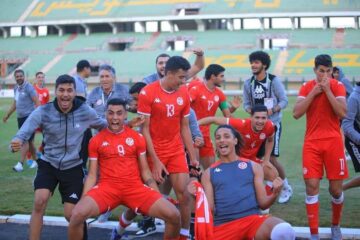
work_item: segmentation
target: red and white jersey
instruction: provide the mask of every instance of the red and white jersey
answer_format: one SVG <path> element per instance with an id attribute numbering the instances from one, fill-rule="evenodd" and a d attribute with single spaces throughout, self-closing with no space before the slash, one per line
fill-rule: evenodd
<path id="1" fill-rule="evenodd" d="M 102 182 L 104 181 L 117 183 L 133 181 L 141 181 L 139 169 L 138 158 L 141 155 L 146 155 L 146 147 L 145 140 L 142 135 L 124 125 L 124 129 L 118 133 L 111 132 L 108 128 L 102 130 L 90 140 L 89 147 L 89 160 L 98 160 L 100 174 L 99 181 Z"/>
<path id="2" fill-rule="evenodd" d="M 325 93 L 323 92 L 314 98 L 307 110 L 306 115 L 306 129 L 305 140 L 320 139 L 335 137 L 341 137 L 339 119 L 333 110 L 331 105 Z M 346 98 L 346 92 L 344 87 L 341 82 L 334 79 L 330 79 L 330 88 L 332 92 L 336 98 Z M 312 80 L 303 84 L 299 91 L 298 98 L 305 98 L 312 90 L 316 84 L 316 80 Z"/>
<path id="3" fill-rule="evenodd" d="M 181 122 L 183 118 L 189 116 L 190 104 L 188 93 L 186 86 L 181 86 L 178 90 L 170 92 L 163 89 L 160 84 L 160 80 L 148 85 L 142 89 L 139 95 L 138 109 L 138 113 L 150 117 L 150 133 L 156 154 L 163 157 L 176 155 L 184 152 L 184 147 L 181 136 Z"/>
<path id="4" fill-rule="evenodd" d="M 34 86 L 35 90 L 37 93 L 40 104 L 41 105 L 43 105 L 49 102 L 50 98 L 49 90 L 46 88 L 39 88 L 35 83 Z"/>
<path id="5" fill-rule="evenodd" d="M 220 106 L 220 109 L 227 109 L 226 97 L 221 89 L 217 88 L 217 87 L 213 90 L 208 89 L 205 83 L 201 83 L 203 84 L 198 84 L 192 87 L 189 91 L 190 98 L 191 104 L 191 108 L 196 112 L 197 119 L 201 119 L 206 117 L 215 116 L 217 110 Z M 199 126 L 204 137 L 210 136 L 210 125 Z"/>
<path id="6" fill-rule="evenodd" d="M 264 127 L 262 131 L 256 132 L 252 129 L 251 122 L 251 118 L 243 119 L 228 118 L 227 123 L 236 129 L 241 135 L 244 142 L 244 145 L 240 152 L 240 157 L 251 160 L 255 160 L 258 152 L 262 144 L 266 139 L 274 134 L 275 129 L 273 124 L 271 120 L 267 120 Z"/>

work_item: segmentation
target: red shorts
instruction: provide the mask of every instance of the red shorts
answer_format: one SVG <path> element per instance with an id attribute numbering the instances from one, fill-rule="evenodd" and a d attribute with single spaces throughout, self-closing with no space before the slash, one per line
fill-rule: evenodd
<path id="1" fill-rule="evenodd" d="M 98 184 L 88 191 L 86 195 L 94 199 L 98 206 L 100 213 L 110 210 L 120 205 L 124 205 L 133 210 L 137 213 L 141 213 L 147 215 L 151 206 L 159 199 L 163 196 L 158 192 L 140 182 L 136 183 L 128 184 L 123 184 L 102 182 Z"/>
<path id="2" fill-rule="evenodd" d="M 204 144 L 199 150 L 199 155 L 201 158 L 204 157 L 215 157 L 215 154 L 212 141 L 210 137 L 211 136 L 206 136 L 208 137 L 204 137 Z"/>
<path id="3" fill-rule="evenodd" d="M 264 222 L 270 215 L 251 215 L 246 217 L 231 221 L 232 222 L 225 223 L 218 226 L 214 226 L 214 240 L 237 240 L 254 239 L 257 231 Z"/>
<path id="4" fill-rule="evenodd" d="M 329 180 L 339 180 L 348 178 L 348 170 L 346 160 L 344 154 L 344 148 L 342 138 L 338 137 L 339 138 L 333 138 L 314 140 L 305 140 L 303 148 L 303 176 L 305 179 L 316 178 L 323 178 L 324 167 L 325 167 L 326 175 Z"/>
<path id="5" fill-rule="evenodd" d="M 158 156 L 158 157 L 160 160 L 165 166 L 167 170 L 170 174 L 173 173 L 189 173 L 189 171 L 186 156 L 185 152 L 179 154 L 171 156 Z M 153 164 L 152 159 L 148 156 L 147 155 L 148 163 L 151 170 L 153 168 Z"/>

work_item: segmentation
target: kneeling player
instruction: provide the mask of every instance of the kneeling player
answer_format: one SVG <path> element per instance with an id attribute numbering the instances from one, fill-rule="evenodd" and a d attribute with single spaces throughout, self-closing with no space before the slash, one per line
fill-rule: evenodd
<path id="1" fill-rule="evenodd" d="M 124 205 L 135 211 L 159 218 L 164 220 L 166 224 L 164 236 L 164 239 L 178 239 L 180 228 L 180 214 L 178 210 L 159 193 L 151 188 L 157 188 L 156 184 L 152 177 L 146 161 L 146 150 L 145 141 L 140 134 L 124 125 L 124 121 L 127 117 L 127 113 L 125 109 L 125 102 L 119 99 L 111 99 L 107 105 L 106 117 L 108 124 L 108 128 L 100 132 L 91 139 L 89 146 L 89 156 L 90 160 L 89 173 L 84 185 L 83 196 L 73 210 L 70 221 L 68 235 L 69 239 L 82 239 L 83 235 L 82 227 L 85 220 L 92 216 L 96 216 L 119 205 Z M 133 219 L 127 219 L 123 216 L 123 221 L 127 222 Z M 99 181 L 97 181 L 97 172 L 99 168 Z M 145 186 L 143 182 L 147 184 L 149 187 Z"/>

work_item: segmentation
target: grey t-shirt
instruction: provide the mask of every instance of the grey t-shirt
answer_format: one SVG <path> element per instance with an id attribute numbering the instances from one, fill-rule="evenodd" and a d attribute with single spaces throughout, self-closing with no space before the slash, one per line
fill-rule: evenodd
<path id="1" fill-rule="evenodd" d="M 35 108 L 35 104 L 33 100 L 33 98 L 37 96 L 35 89 L 29 82 L 25 81 L 24 82 L 21 86 L 17 85 L 15 86 L 14 91 L 14 100 L 15 98 L 16 108 L 17 118 L 23 118 L 29 116 L 31 113 Z"/>
<path id="2" fill-rule="evenodd" d="M 115 98 L 119 98 L 124 100 L 128 102 L 128 104 L 131 100 L 131 97 L 129 93 L 129 90 L 127 86 L 119 83 L 115 83 L 111 92 L 107 95 L 105 94 L 100 86 L 93 89 L 89 95 L 87 99 L 87 104 L 94 108 L 99 117 L 105 118 L 105 115 L 106 105 L 109 100 Z"/>
<path id="3" fill-rule="evenodd" d="M 87 84 L 85 80 L 86 79 L 81 78 L 80 76 L 76 74 L 76 75 L 73 76 L 75 80 L 76 88 L 76 93 L 77 95 L 81 94 L 79 95 L 84 95 L 86 99 L 87 95 Z"/>

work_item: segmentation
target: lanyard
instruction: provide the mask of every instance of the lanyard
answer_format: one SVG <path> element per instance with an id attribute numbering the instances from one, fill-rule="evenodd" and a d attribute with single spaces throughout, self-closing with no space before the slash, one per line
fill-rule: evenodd
<path id="1" fill-rule="evenodd" d="M 111 96 L 113 91 L 111 91 L 106 100 L 106 104 L 105 101 L 105 96 L 103 90 L 102 93 L 102 102 L 103 106 L 106 106 L 107 101 Z"/>

